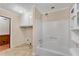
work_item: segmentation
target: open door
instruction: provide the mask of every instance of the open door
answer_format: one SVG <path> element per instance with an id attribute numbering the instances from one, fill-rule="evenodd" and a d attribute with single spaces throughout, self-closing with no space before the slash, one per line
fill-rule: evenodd
<path id="1" fill-rule="evenodd" d="M 0 16 L 0 51 L 2 51 L 6 49 L 10 48 L 10 37 L 11 25 L 11 19 L 7 17 L 3 16 Z"/>

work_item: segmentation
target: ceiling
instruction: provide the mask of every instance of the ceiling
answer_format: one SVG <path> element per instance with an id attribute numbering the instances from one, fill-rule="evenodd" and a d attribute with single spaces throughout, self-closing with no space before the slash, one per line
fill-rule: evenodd
<path id="1" fill-rule="evenodd" d="M 69 7 L 73 4 L 69 3 L 3 3 L 1 4 L 0 2 L 0 7 L 6 9 L 10 10 L 11 11 L 15 11 L 13 10 L 18 8 L 14 8 L 18 6 L 19 7 L 22 7 L 18 9 L 21 10 L 20 9 L 22 8 L 25 9 L 24 11 L 31 12 L 32 10 L 32 6 L 35 5 L 36 5 L 37 8 L 40 9 L 41 12 L 44 13 L 51 11 L 57 10 L 63 8 Z M 56 7 L 53 9 L 51 9 L 51 7 Z M 18 14 L 18 10 L 16 11 Z M 20 11 L 21 13 L 22 11 L 23 10 Z"/>

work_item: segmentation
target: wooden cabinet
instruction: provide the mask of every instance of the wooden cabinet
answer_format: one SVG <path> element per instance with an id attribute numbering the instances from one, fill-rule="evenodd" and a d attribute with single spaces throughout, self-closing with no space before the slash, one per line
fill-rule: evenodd
<path id="1" fill-rule="evenodd" d="M 10 42 L 10 35 L 0 35 L 0 45 L 3 45 L 11 43 Z"/>

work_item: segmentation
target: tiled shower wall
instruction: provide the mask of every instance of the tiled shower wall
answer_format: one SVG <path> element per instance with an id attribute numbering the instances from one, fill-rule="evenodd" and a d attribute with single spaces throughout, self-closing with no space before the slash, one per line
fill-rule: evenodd
<path id="1" fill-rule="evenodd" d="M 70 43 L 70 35 L 69 22 L 70 18 L 69 13 L 69 8 L 65 8 L 67 9 L 58 10 L 60 11 L 52 12 L 48 13 L 47 17 L 46 15 L 43 15 L 43 47 L 50 50 L 54 50 L 65 54 L 69 54 L 68 51 L 69 53 Z"/>

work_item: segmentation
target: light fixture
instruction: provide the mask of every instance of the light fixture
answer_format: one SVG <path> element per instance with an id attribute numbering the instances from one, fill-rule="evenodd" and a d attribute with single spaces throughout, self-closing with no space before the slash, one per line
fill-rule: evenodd
<path id="1" fill-rule="evenodd" d="M 22 14 L 23 13 L 27 12 L 26 11 L 25 9 L 21 7 L 16 5 L 17 6 L 13 6 L 12 9 L 14 11 Z"/>

